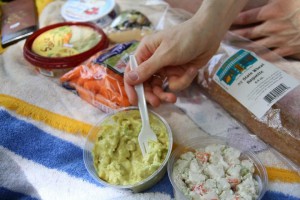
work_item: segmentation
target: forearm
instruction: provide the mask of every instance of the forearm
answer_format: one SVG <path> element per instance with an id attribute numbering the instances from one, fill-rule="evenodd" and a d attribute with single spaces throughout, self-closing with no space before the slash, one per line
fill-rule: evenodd
<path id="1" fill-rule="evenodd" d="M 202 32 L 206 29 L 212 33 L 217 38 L 215 39 L 221 40 L 227 31 L 238 14 L 244 7 L 249 0 L 203 0 L 202 4 L 198 11 L 195 14 L 191 20 L 195 23 L 195 27 L 198 31 Z"/>
<path id="2" fill-rule="evenodd" d="M 202 0 L 164 0 L 173 8 L 179 8 L 187 11 L 194 14 L 195 13 L 196 13 L 200 6 L 202 2 Z"/>

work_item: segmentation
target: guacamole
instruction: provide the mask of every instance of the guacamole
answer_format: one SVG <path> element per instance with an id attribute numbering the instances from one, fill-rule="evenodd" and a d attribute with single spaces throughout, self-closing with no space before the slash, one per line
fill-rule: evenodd
<path id="1" fill-rule="evenodd" d="M 167 129 L 163 122 L 156 116 L 150 113 L 149 116 L 151 127 L 156 134 L 158 139 L 157 142 L 151 141 L 149 142 L 150 152 L 143 158 L 138 142 L 138 135 L 141 129 L 141 120 L 139 110 L 130 110 L 128 111 L 123 111 L 113 115 L 101 123 L 95 144 L 92 152 L 94 161 L 94 165 L 99 177 L 103 180 L 111 184 L 118 185 L 133 185 L 145 179 L 155 172 L 161 165 L 165 159 L 169 148 L 169 143 Z"/>

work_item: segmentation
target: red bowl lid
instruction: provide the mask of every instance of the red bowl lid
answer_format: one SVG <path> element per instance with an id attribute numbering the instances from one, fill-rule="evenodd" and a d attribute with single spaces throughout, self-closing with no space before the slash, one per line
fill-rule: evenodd
<path id="1" fill-rule="evenodd" d="M 106 35 L 101 28 L 92 23 L 84 22 L 62 22 L 64 23 L 59 23 L 47 26 L 42 28 L 35 32 L 29 37 L 27 39 L 24 46 L 23 51 L 24 58 L 29 62 L 35 66 L 42 68 L 49 69 L 61 69 L 74 67 L 86 60 L 94 54 L 108 47 L 109 45 L 109 41 Z M 89 27 L 101 35 L 100 41 L 96 45 L 89 49 L 78 54 L 69 56 L 61 57 L 48 57 L 40 55 L 33 51 L 32 49 L 34 41 L 41 35 L 46 32 L 52 29 L 65 26 L 74 26 L 72 25 L 79 26 Z"/>

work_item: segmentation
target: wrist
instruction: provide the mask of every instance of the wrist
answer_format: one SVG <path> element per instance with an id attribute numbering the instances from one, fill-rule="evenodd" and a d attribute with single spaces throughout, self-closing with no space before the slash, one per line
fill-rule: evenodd
<path id="1" fill-rule="evenodd" d="M 194 16 L 190 19 L 194 25 L 197 32 L 201 32 L 206 31 L 218 40 L 221 41 L 223 37 L 238 14 L 243 8 L 246 4 L 248 0 L 203 0 L 201 7 L 199 9 Z"/>

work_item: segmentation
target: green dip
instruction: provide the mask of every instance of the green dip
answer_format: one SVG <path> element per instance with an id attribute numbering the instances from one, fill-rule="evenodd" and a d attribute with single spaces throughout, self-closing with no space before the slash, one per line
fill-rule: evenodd
<path id="1" fill-rule="evenodd" d="M 165 159 L 168 151 L 169 143 L 167 129 L 163 122 L 156 116 L 150 113 L 149 115 L 150 125 L 154 132 L 156 133 L 158 140 L 157 142 L 151 141 L 149 142 L 150 152 L 143 158 L 138 142 L 138 135 L 141 129 L 141 120 L 139 110 L 130 110 L 128 111 L 123 111 L 113 115 L 102 122 L 100 126 L 96 141 L 94 145 L 93 152 L 94 165 L 99 177 L 103 180 L 111 184 L 118 185 L 133 185 L 147 178 L 157 170 Z"/>

